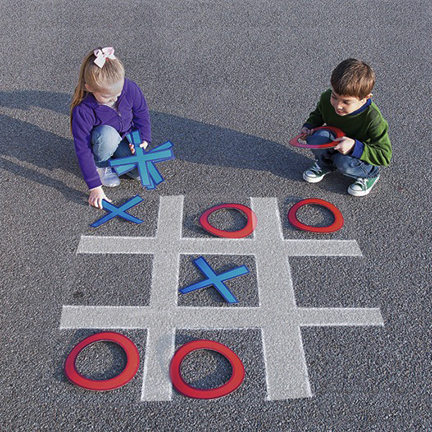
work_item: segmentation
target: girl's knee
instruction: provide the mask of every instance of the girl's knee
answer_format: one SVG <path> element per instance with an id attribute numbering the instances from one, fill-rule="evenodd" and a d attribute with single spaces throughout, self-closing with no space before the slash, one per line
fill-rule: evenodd
<path id="1" fill-rule="evenodd" d="M 93 129 L 91 138 L 92 142 L 92 150 L 95 157 L 95 162 L 98 163 L 104 162 L 111 158 L 117 149 L 121 140 L 119 133 L 113 127 L 106 125 L 101 125 L 103 126 L 98 126 Z"/>
<path id="2" fill-rule="evenodd" d="M 94 128 L 92 132 L 92 145 L 105 145 L 110 147 L 112 146 L 117 147 L 121 140 L 120 136 L 116 129 L 110 126 L 106 125 L 102 125 Z"/>

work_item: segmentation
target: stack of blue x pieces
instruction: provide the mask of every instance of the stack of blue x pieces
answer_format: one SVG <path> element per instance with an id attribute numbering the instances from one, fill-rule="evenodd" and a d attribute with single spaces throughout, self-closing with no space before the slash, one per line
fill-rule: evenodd
<path id="1" fill-rule="evenodd" d="M 172 149 L 173 145 L 170 140 L 146 152 L 140 145 L 142 141 L 138 130 L 135 130 L 125 136 L 129 142 L 134 145 L 135 150 L 135 154 L 128 157 L 109 160 L 109 165 L 113 167 L 119 176 L 124 174 L 136 168 L 138 169 L 142 186 L 148 189 L 153 189 L 164 180 L 154 164 L 160 162 L 176 158 L 175 157 Z"/>

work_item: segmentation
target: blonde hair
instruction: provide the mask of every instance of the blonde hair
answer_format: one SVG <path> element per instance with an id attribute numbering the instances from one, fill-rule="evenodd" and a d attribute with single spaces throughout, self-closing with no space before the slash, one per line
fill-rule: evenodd
<path id="1" fill-rule="evenodd" d="M 80 69 L 78 83 L 75 89 L 72 99 L 70 111 L 70 121 L 72 126 L 72 112 L 75 106 L 81 103 L 83 99 L 87 96 L 88 92 L 85 87 L 86 84 L 94 90 L 98 90 L 110 85 L 114 84 L 124 79 L 125 73 L 123 64 L 118 58 L 112 59 L 106 58 L 105 64 L 101 68 L 94 63 L 96 56 L 94 55 L 94 51 L 90 51 L 83 60 Z"/>

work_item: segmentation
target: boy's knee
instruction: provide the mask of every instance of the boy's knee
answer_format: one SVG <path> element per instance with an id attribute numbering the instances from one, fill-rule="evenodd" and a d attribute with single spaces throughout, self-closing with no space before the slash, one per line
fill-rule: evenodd
<path id="1" fill-rule="evenodd" d="M 311 135 L 306 138 L 306 142 L 311 145 L 319 145 L 331 142 L 335 139 L 335 137 L 334 133 L 328 130 L 324 129 L 320 129 L 316 131 Z"/>

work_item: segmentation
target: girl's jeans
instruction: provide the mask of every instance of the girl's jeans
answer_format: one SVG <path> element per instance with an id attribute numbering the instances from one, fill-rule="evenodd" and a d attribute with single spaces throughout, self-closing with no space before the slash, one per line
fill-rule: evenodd
<path id="1" fill-rule="evenodd" d="M 92 151 L 94 155 L 95 163 L 98 168 L 104 168 L 109 166 L 108 160 L 112 158 L 120 158 L 132 156 L 129 146 L 127 138 L 122 139 L 119 133 L 113 127 L 106 125 L 102 125 L 94 128 L 91 135 Z M 138 176 L 138 170 L 135 169 L 126 174 L 134 177 Z"/>
<path id="2" fill-rule="evenodd" d="M 344 155 L 331 148 L 325 149 L 312 149 L 312 151 L 318 164 L 321 168 L 325 168 L 332 171 L 339 170 L 343 175 L 354 178 L 376 178 L 379 174 L 379 168 L 375 166 L 348 155 Z M 328 131 L 324 130 L 320 130 L 311 134 L 306 140 L 308 144 L 322 144 L 326 142 L 329 142 L 334 139 L 334 135 Z"/>

